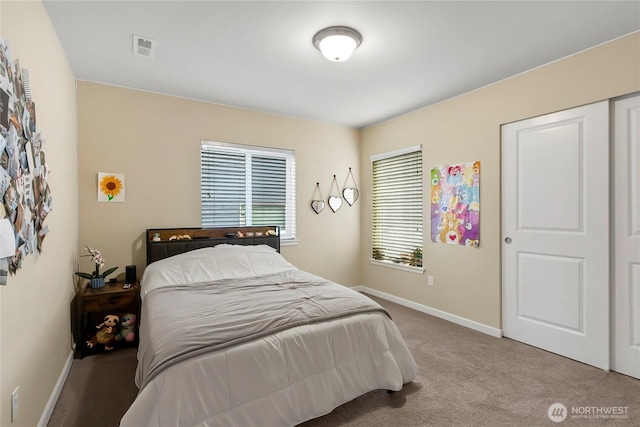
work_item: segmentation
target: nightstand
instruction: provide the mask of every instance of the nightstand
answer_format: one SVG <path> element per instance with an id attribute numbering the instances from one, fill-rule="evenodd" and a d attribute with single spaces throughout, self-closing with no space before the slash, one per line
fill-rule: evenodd
<path id="1" fill-rule="evenodd" d="M 139 284 L 136 282 L 126 289 L 124 280 L 115 282 L 107 282 L 103 288 L 91 288 L 87 286 L 76 296 L 77 310 L 77 317 L 76 321 L 79 329 L 76 339 L 76 355 L 81 358 L 85 356 L 118 349 L 124 347 L 138 345 L 138 329 L 140 314 L 140 303 Z M 115 315 L 118 319 L 118 325 L 114 327 Z M 93 341 L 93 347 L 88 346 L 87 341 Z M 132 323 L 132 315 L 135 315 L 135 319 Z"/>

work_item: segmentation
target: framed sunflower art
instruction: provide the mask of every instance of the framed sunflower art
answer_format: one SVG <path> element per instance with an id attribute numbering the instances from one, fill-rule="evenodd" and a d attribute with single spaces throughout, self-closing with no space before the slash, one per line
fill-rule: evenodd
<path id="1" fill-rule="evenodd" d="M 125 179 L 123 174 L 108 173 L 98 172 L 98 202 L 118 202 L 123 203 L 125 200 Z"/>

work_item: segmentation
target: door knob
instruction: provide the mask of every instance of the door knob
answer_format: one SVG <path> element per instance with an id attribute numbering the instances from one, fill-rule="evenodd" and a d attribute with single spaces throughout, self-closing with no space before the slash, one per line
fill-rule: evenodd
<path id="1" fill-rule="evenodd" d="M 505 243 L 510 244 L 512 243 L 512 239 L 510 237 L 506 237 L 505 239 Z"/>

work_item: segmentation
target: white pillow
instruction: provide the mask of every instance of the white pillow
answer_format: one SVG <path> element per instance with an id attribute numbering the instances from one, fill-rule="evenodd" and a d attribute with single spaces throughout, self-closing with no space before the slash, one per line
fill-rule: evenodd
<path id="1" fill-rule="evenodd" d="M 272 247 L 265 245 L 258 245 L 254 246 L 223 244 L 214 247 L 198 249 L 157 261 L 147 266 L 141 280 L 141 296 L 144 297 L 150 290 L 165 286 L 207 282 L 224 279 L 250 277 L 271 274 L 297 269 Z"/>

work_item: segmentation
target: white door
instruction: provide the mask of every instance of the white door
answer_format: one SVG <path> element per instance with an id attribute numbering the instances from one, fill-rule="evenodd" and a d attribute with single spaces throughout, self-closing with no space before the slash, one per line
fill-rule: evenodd
<path id="1" fill-rule="evenodd" d="M 613 272 L 613 310 L 612 317 L 613 325 L 612 370 L 640 379 L 640 161 L 640 96 L 631 97 L 614 101 L 614 129 L 613 133 L 614 151 L 614 191 L 613 215 L 614 219 Z"/>
<path id="2" fill-rule="evenodd" d="M 502 129 L 502 240 L 503 332 L 505 336 L 603 369 L 609 368 L 609 102 L 598 103 L 505 125 Z"/>

